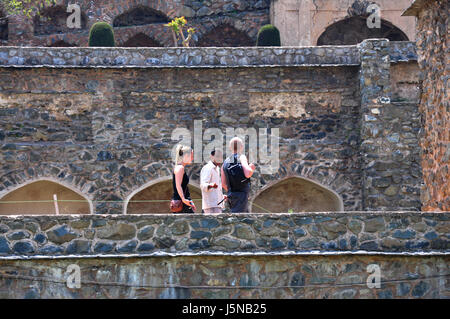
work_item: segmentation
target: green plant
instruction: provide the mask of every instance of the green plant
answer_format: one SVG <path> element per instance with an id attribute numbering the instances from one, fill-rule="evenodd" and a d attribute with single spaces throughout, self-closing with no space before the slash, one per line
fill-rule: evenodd
<path id="1" fill-rule="evenodd" d="M 172 31 L 173 38 L 175 47 L 177 47 L 180 38 L 184 47 L 189 47 L 189 43 L 191 39 L 193 34 L 195 33 L 195 29 L 193 28 L 188 28 L 187 31 L 188 35 L 189 36 L 185 37 L 183 30 L 187 23 L 187 21 L 183 15 L 182 17 L 178 18 L 176 18 L 167 24 L 165 24 L 165 26 L 170 27 Z"/>
<path id="2" fill-rule="evenodd" d="M 114 32 L 112 26 L 105 22 L 96 22 L 91 28 L 89 34 L 89 47 L 114 47 L 115 45 Z"/>
<path id="3" fill-rule="evenodd" d="M 261 27 L 258 33 L 257 38 L 256 46 L 281 46 L 280 34 L 278 29 L 274 26 L 270 24 Z"/>
<path id="4" fill-rule="evenodd" d="M 21 14 L 31 19 L 34 11 L 37 16 L 41 16 L 40 10 L 44 9 L 46 5 L 52 5 L 56 4 L 55 0 L 0 0 L 0 8 L 6 16 L 1 18 L 0 19 L 6 19 L 14 15 Z"/>
<path id="5" fill-rule="evenodd" d="M 289 210 L 288 208 L 288 213 L 293 213 L 294 212 L 292 208 L 290 208 Z"/>

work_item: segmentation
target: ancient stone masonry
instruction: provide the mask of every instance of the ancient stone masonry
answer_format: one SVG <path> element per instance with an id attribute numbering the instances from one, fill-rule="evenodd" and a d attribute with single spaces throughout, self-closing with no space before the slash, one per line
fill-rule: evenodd
<path id="1" fill-rule="evenodd" d="M 117 46 L 131 45 L 143 35 L 149 38 L 138 46 L 150 45 L 170 47 L 174 46 L 171 31 L 163 24 L 176 17 L 185 16 L 189 22 L 196 30 L 191 46 L 204 45 L 209 46 L 221 39 L 220 46 L 241 46 L 251 45 L 255 45 L 257 33 L 261 26 L 270 23 L 269 14 L 270 0 L 246 1 L 237 0 L 193 1 L 189 0 L 177 1 L 139 0 L 135 1 L 125 0 L 101 0 L 97 1 L 81 0 L 75 2 L 80 6 L 82 19 L 81 28 L 69 29 L 66 25 L 67 18 L 71 13 L 67 11 L 67 5 L 72 2 L 65 0 L 57 0 L 56 5 L 41 13 L 45 17 L 51 17 L 50 21 L 37 17 L 30 19 L 20 15 L 13 16 L 8 20 L 9 34 L 7 41 L 0 37 L 0 45 L 41 46 L 71 46 L 84 47 L 88 45 L 88 36 L 90 27 L 97 21 L 104 21 L 113 25 Z M 241 39 L 226 37 L 230 31 L 234 36 L 242 34 Z"/>
<path id="2" fill-rule="evenodd" d="M 439 1 L 415 1 L 406 14 L 417 16 L 418 20 L 418 31 L 417 47 L 419 55 L 419 65 L 421 69 L 423 78 L 421 99 L 419 108 L 422 115 L 423 131 L 420 142 L 422 151 L 422 162 L 424 185 L 422 192 L 423 209 L 429 211 L 435 210 L 450 211 L 450 112 L 448 91 L 448 68 L 450 57 L 448 39 L 448 25 L 450 5 L 448 1 Z"/>
<path id="3" fill-rule="evenodd" d="M 449 214 L 410 212 L 372 212 L 368 213 L 360 212 L 344 213 L 331 213 L 253 214 L 239 215 L 221 214 L 217 216 L 185 215 L 124 215 L 46 216 L 0 216 L 0 256 L 60 256 L 77 255 L 81 256 L 106 255 L 124 256 L 130 254 L 146 255 L 159 254 L 206 254 L 225 253 L 230 254 L 247 253 L 284 253 L 299 254 L 314 251 L 325 253 L 357 251 L 385 253 L 393 253 L 446 252 L 450 247 L 450 229 Z"/>
<path id="4" fill-rule="evenodd" d="M 270 66 L 329 65 L 356 66 L 360 64 L 359 52 L 355 46 L 342 46 L 325 48 L 311 47 L 280 47 L 276 48 L 270 47 L 258 48 L 254 47 L 238 48 L 172 48 L 55 48 L 7 47 L 0 48 L 0 64 L 9 67 L 13 66 L 36 67 L 46 66 L 51 67 L 78 67 L 85 68 L 100 67 L 104 68 L 151 67 L 227 67 Z"/>
<path id="5" fill-rule="evenodd" d="M 0 197 L 4 196 L 34 181 L 46 180 L 61 184 L 66 195 L 73 191 L 88 201 L 82 213 L 88 213 L 91 204 L 93 213 L 121 214 L 128 212 L 126 203 L 140 190 L 170 179 L 172 166 L 171 149 L 177 142 L 171 138 L 175 128 L 187 128 L 193 135 L 195 126 L 203 132 L 210 128 L 218 128 L 226 138 L 227 129 L 247 128 L 256 130 L 279 128 L 279 170 L 272 174 L 263 173 L 259 167 L 252 181 L 251 203 L 270 203 L 280 181 L 291 185 L 284 204 L 275 211 L 372 210 L 420 209 L 419 191 L 421 184 L 421 169 L 417 158 L 419 153 L 417 135 L 421 125 L 417 111 L 418 81 L 414 45 L 410 43 L 391 43 L 381 40 L 369 40 L 359 46 L 290 48 L 187 48 L 105 49 L 83 48 L 78 52 L 71 48 L 31 48 L 3 47 L 0 51 L 0 148 Z M 201 164 L 197 163 L 188 168 L 193 188 L 198 187 Z M 331 206 L 315 205 L 313 198 L 328 198 Z M 152 200 L 154 192 L 141 192 L 135 199 Z M 298 191 L 301 186 L 305 193 L 318 195 L 297 200 Z M 80 205 L 73 210 L 80 213 Z M 205 139 L 202 147 L 210 141 Z"/>
<path id="6" fill-rule="evenodd" d="M 446 299 L 450 297 L 445 283 L 448 266 L 448 256 L 354 256 L 350 255 L 328 256 L 254 256 L 245 257 L 241 256 L 200 256 L 120 258 L 88 258 L 29 260 L 2 260 L 2 274 L 0 274 L 0 298 L 36 299 L 73 298 L 142 298 L 213 299 L 258 298 L 297 299 L 301 298 L 378 299 L 398 299 L 439 298 Z M 67 288 L 67 276 L 64 271 L 72 264 L 81 266 L 81 289 Z M 367 267 L 374 264 L 379 265 L 382 274 L 381 289 L 367 288 L 366 281 L 369 275 Z"/>
<path id="7" fill-rule="evenodd" d="M 205 216 L 196 215 L 70 216 L 0 216 L 0 298 L 87 298 L 94 295 L 98 298 L 369 298 L 450 298 L 445 282 L 448 276 L 450 216 L 445 213 L 396 212 L 346 213 L 260 214 Z M 69 288 L 66 283 L 68 265 L 80 266 L 80 289 Z M 368 265 L 380 266 L 381 286 L 376 289 L 367 287 Z"/>
<path id="8" fill-rule="evenodd" d="M 363 174 L 364 209 L 372 210 L 378 208 L 390 210 L 395 210 L 397 206 L 420 207 L 420 183 L 421 179 L 420 168 L 420 155 L 417 147 L 420 127 L 420 116 L 417 111 L 417 94 L 411 95 L 417 88 L 408 90 L 406 94 L 401 92 L 401 84 L 396 88 L 398 92 L 393 95 L 391 84 L 397 85 L 395 73 L 406 67 L 405 65 L 391 65 L 391 56 L 398 61 L 405 61 L 400 49 L 390 50 L 387 41 L 381 39 L 378 43 L 374 41 L 365 41 L 360 44 L 362 64 L 360 75 L 361 93 L 361 112 L 362 118 L 361 127 Z M 411 77 L 417 82 L 417 74 L 412 73 Z M 412 72 L 411 65 L 407 72 Z"/>

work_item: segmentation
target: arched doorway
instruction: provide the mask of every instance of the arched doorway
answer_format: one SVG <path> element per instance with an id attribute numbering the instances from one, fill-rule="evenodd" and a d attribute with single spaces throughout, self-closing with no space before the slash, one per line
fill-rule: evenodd
<path id="1" fill-rule="evenodd" d="M 251 212 L 256 213 L 264 213 L 269 211 L 273 213 L 286 213 L 290 211 L 297 212 L 318 212 L 343 211 L 343 202 L 339 195 L 333 191 L 315 182 L 308 179 L 297 177 L 289 177 L 270 186 L 264 189 L 258 194 L 255 197 L 251 204 Z"/>
<path id="2" fill-rule="evenodd" d="M 66 33 L 78 31 L 86 28 L 87 18 L 85 14 L 81 11 L 81 29 L 71 28 L 67 27 L 67 19 L 72 13 L 66 11 L 66 7 L 61 5 L 55 5 L 50 7 L 44 8 L 40 13 L 40 15 L 35 15 L 34 19 L 34 35 L 45 35 L 59 33 Z"/>
<path id="3" fill-rule="evenodd" d="M 196 45 L 198 47 L 237 47 L 254 46 L 255 42 L 245 32 L 238 30 L 234 27 L 228 24 L 222 24 L 217 26 L 208 32 L 203 35 L 198 41 Z"/>
<path id="4" fill-rule="evenodd" d="M 48 46 L 50 47 L 76 47 L 76 45 L 65 42 L 67 41 L 61 40 L 58 40 Z"/>
<path id="5" fill-rule="evenodd" d="M 163 45 L 154 39 L 140 32 L 135 35 L 122 44 L 122 47 L 163 47 Z"/>
<path id="6" fill-rule="evenodd" d="M 166 178 L 160 181 L 155 181 L 143 186 L 129 196 L 125 204 L 125 214 L 165 214 L 170 213 L 169 206 L 173 193 L 172 179 Z M 200 213 L 202 208 L 201 203 L 201 192 L 200 188 L 190 183 L 188 187 L 192 200 L 193 198 L 197 209 L 197 213 Z M 144 201 L 155 200 L 155 202 L 146 202 Z"/>
<path id="7" fill-rule="evenodd" d="M 0 40 L 8 40 L 8 20 L 5 15 L 1 10 L 0 12 Z"/>
<path id="8" fill-rule="evenodd" d="M 354 45 L 359 43 L 366 39 L 375 38 L 386 38 L 392 41 L 408 41 L 408 38 L 405 33 L 388 21 L 382 20 L 381 23 L 381 28 L 369 28 L 367 25 L 367 18 L 355 16 L 337 22 L 327 27 L 318 39 L 317 44 L 318 46 L 325 45 Z"/>
<path id="9" fill-rule="evenodd" d="M 170 21 L 165 14 L 149 7 L 140 5 L 133 8 L 117 16 L 113 21 L 113 27 L 118 27 L 133 26 L 150 24 L 157 23 L 166 23 Z"/>
<path id="10" fill-rule="evenodd" d="M 58 203 L 59 214 L 88 214 L 92 213 L 92 203 L 80 193 L 54 181 L 42 179 L 44 180 L 33 181 L 20 186 L 4 195 L 0 199 L 0 215 L 49 215 L 56 214 L 55 209 L 55 205 L 53 201 L 53 195 L 56 194 L 58 201 L 63 200 Z"/>

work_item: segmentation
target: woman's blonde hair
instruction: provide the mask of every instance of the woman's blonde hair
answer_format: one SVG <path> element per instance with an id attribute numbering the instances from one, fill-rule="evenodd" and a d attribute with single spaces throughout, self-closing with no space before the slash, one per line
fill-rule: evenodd
<path id="1" fill-rule="evenodd" d="M 191 147 L 185 145 L 179 144 L 176 146 L 175 153 L 175 164 L 181 164 L 182 161 L 184 156 L 188 154 L 190 155 L 192 150 Z"/>

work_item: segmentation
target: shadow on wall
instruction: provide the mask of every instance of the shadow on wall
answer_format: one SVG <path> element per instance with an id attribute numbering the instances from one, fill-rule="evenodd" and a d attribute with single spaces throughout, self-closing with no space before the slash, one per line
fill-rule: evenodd
<path id="1" fill-rule="evenodd" d="M 60 33 L 71 33 L 80 31 L 86 29 L 87 23 L 87 17 L 85 13 L 81 11 L 81 29 L 73 28 L 69 28 L 67 25 L 67 20 L 71 13 L 67 11 L 65 6 L 61 5 L 54 5 L 41 10 L 40 15 L 35 15 L 33 19 L 34 23 L 34 35 L 38 36 L 41 35 L 46 35 Z"/>
<path id="2" fill-rule="evenodd" d="M 343 211 L 343 201 L 335 192 L 324 187 L 312 181 L 298 177 L 289 177 L 271 186 L 264 189 L 257 194 L 250 205 L 252 213 L 266 213 L 269 211 L 273 213 L 285 213 L 291 210 L 294 212 L 318 212 Z"/>
<path id="3" fill-rule="evenodd" d="M 154 183 L 148 186 L 145 186 L 133 194 L 132 193 L 130 200 L 125 205 L 125 214 L 132 214 L 170 213 L 169 204 L 173 194 L 172 179 Z M 197 213 L 201 213 L 202 205 L 201 197 L 201 190 L 196 186 L 189 184 L 188 186 L 191 197 L 193 199 L 197 209 Z M 155 202 L 148 202 L 153 201 Z"/>
<path id="4" fill-rule="evenodd" d="M 59 214 L 88 214 L 92 213 L 92 206 L 90 202 L 80 194 L 58 183 L 47 180 L 42 180 L 29 183 L 19 187 L 0 198 L 0 215 L 43 215 L 56 214 L 55 207 L 52 196 L 56 193 L 58 201 L 63 200 L 58 203 Z M 68 202 L 63 202 L 66 200 L 71 200 Z M 37 201 L 46 201 L 44 202 L 35 202 Z"/>
<path id="5" fill-rule="evenodd" d="M 3 12 L 4 11 L 0 11 L 0 40 L 8 40 L 8 20 Z"/>
<path id="6" fill-rule="evenodd" d="M 163 45 L 154 39 L 148 36 L 141 32 L 137 34 L 130 38 L 121 45 L 123 47 L 163 47 Z"/>
<path id="7" fill-rule="evenodd" d="M 215 27 L 211 30 L 203 35 L 196 44 L 197 47 L 241 47 L 254 46 L 255 42 L 243 31 L 238 30 L 234 27 L 230 25 L 226 24 L 222 24 Z"/>

